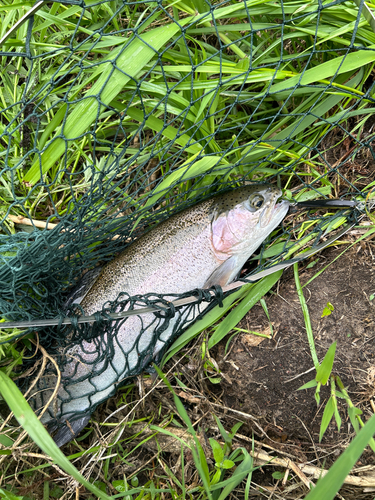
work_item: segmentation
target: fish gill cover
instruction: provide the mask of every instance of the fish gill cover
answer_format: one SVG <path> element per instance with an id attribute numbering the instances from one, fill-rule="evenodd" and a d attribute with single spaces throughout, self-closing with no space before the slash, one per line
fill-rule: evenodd
<path id="1" fill-rule="evenodd" d="M 375 39 L 373 18 L 367 4 L 343 1 L 328 2 L 248 1 L 211 3 L 206 0 L 115 2 L 65 2 L 45 4 L 1 46 L 0 177 L 0 313 L 5 320 L 23 320 L 64 317 L 67 299 L 84 274 L 108 262 L 140 236 L 175 213 L 217 193 L 250 183 L 271 183 L 285 190 L 285 196 L 291 200 L 339 197 L 364 199 L 371 189 L 374 178 L 373 132 Z M 313 212 L 286 224 L 270 238 L 278 239 L 270 250 L 261 249 L 257 263 L 264 266 L 263 255 L 275 260 L 294 251 L 290 246 L 296 237 L 310 242 L 343 223 L 348 213 L 323 217 Z M 62 348 L 74 341 L 102 342 L 109 322 L 40 330 L 39 341 L 59 358 Z M 170 310 L 155 315 L 155 344 L 168 326 L 171 314 L 179 314 L 178 331 L 199 314 L 199 307 L 191 306 L 189 316 Z M 167 302 L 162 295 L 127 297 L 126 290 L 110 304 L 110 310 Z M 111 339 L 101 346 L 94 370 L 102 371 L 114 354 Z M 138 367 L 146 365 L 151 358 L 152 349 L 143 352 Z M 44 43 L 46 33 L 53 32 L 54 44 Z M 17 10 L 10 11 L 13 24 L 20 18 Z M 92 398 L 89 403 L 93 409 L 99 399 Z"/>

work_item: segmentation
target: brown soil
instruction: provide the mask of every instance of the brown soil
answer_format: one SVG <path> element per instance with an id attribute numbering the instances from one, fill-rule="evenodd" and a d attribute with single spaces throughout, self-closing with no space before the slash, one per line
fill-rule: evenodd
<path id="1" fill-rule="evenodd" d="M 268 311 L 275 330 L 272 340 L 266 339 L 255 347 L 248 346 L 251 337 L 245 333 L 235 338 L 229 355 L 224 359 L 224 343 L 219 350 L 216 358 L 224 374 L 228 374 L 233 383 L 224 382 L 224 401 L 228 406 L 251 414 L 264 421 L 275 434 L 284 433 L 288 439 L 309 441 L 307 429 L 315 443 L 318 441 L 322 409 L 317 409 L 313 389 L 297 391 L 299 387 L 315 377 L 313 363 L 307 338 L 305 324 L 292 271 L 288 271 L 277 291 L 267 299 Z M 371 295 L 375 293 L 374 269 L 372 255 L 365 255 L 360 247 L 343 255 L 324 272 L 303 289 L 307 300 L 318 357 L 321 361 L 331 344 L 337 340 L 337 346 L 333 373 L 340 376 L 355 403 L 359 403 L 364 412 L 372 411 L 368 400 L 375 394 L 374 380 L 375 360 L 375 300 L 370 300 Z M 247 330 L 261 332 L 269 328 L 268 320 L 261 306 L 257 304 L 238 326 Z M 302 285 L 336 256 L 340 251 L 332 250 L 326 253 L 313 268 L 299 272 Z M 344 434 L 336 433 L 335 426 L 331 424 L 323 441 L 327 444 L 344 438 Z M 334 310 L 329 316 L 320 318 L 328 302 L 332 303 Z M 321 393 L 323 404 L 330 391 L 323 388 Z"/>
<path id="2" fill-rule="evenodd" d="M 339 400 L 339 408 L 343 426 L 339 433 L 333 420 L 319 444 L 320 425 L 325 404 L 330 394 L 328 386 L 321 389 L 321 404 L 318 408 L 314 396 L 314 389 L 298 391 L 301 386 L 315 377 L 300 301 L 297 294 L 292 269 L 283 274 L 280 286 L 265 300 L 274 331 L 272 340 L 265 339 L 257 346 L 251 345 L 255 336 L 244 333 L 235 337 L 229 348 L 229 354 L 225 355 L 225 341 L 219 347 L 215 357 L 225 378 L 220 385 L 212 388 L 220 393 L 224 405 L 256 419 L 257 426 L 251 418 L 243 419 L 245 423 L 240 432 L 251 437 L 253 432 L 257 438 L 281 450 L 289 451 L 303 461 L 312 459 L 317 466 L 329 466 L 348 444 L 354 433 L 348 417 L 347 406 L 343 400 Z M 357 246 L 343 255 L 325 271 L 304 288 L 304 295 L 307 300 L 318 358 L 321 362 L 331 344 L 337 340 L 335 360 L 332 373 L 340 377 L 348 391 L 352 402 L 363 411 L 363 420 L 367 420 L 375 408 L 371 400 L 375 394 L 375 301 L 371 296 L 375 293 L 373 256 L 372 243 L 361 246 Z M 269 333 L 269 323 L 263 308 L 258 303 L 238 326 L 245 330 Z M 302 285 L 330 262 L 341 252 L 341 248 L 326 251 L 312 268 L 299 271 Z M 373 452 L 366 450 L 358 465 L 373 464 L 374 458 Z M 334 310 L 328 317 L 320 317 L 328 302 L 332 303 Z"/>

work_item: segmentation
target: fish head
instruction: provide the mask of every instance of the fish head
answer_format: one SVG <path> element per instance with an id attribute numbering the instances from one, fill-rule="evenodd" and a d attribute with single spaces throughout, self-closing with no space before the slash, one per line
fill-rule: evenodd
<path id="1" fill-rule="evenodd" d="M 237 255 L 248 258 L 283 219 L 288 211 L 289 204 L 286 200 L 278 201 L 282 194 L 281 190 L 274 186 L 266 184 L 259 185 L 248 185 L 229 192 L 218 198 L 215 203 L 213 209 L 211 227 L 212 246 L 217 259 L 222 261 L 233 255 Z"/>

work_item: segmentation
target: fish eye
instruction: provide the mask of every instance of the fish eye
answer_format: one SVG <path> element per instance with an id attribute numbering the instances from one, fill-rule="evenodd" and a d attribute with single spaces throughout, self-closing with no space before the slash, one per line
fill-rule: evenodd
<path id="1" fill-rule="evenodd" d="M 255 195 L 249 200 L 250 202 L 250 206 L 256 210 L 261 208 L 265 201 L 263 196 L 259 195 Z"/>

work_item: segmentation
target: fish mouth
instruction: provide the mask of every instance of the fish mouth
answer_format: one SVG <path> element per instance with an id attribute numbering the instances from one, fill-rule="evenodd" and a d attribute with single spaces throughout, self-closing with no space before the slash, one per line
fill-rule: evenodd
<path id="1" fill-rule="evenodd" d="M 282 213 L 282 219 L 283 219 L 288 211 L 290 206 L 290 202 L 284 199 L 283 199 L 274 205 L 273 216 L 276 215 L 280 216 Z"/>
<path id="2" fill-rule="evenodd" d="M 290 203 L 288 200 L 282 199 L 277 203 L 275 204 L 274 209 L 274 213 L 276 213 L 283 209 L 288 210 L 290 205 Z"/>
<path id="3" fill-rule="evenodd" d="M 286 200 L 282 199 L 280 201 L 272 205 L 265 208 L 260 217 L 260 224 L 259 224 L 261 228 L 265 228 L 269 225 L 271 221 L 272 221 L 278 218 L 277 226 L 285 216 L 289 209 L 290 202 Z"/>

